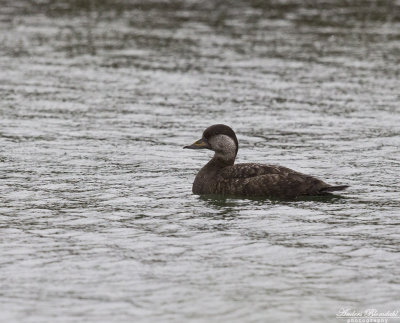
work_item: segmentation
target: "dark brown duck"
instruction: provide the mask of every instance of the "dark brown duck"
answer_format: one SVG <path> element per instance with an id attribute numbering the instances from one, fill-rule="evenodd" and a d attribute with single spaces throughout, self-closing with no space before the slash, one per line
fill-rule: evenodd
<path id="1" fill-rule="evenodd" d="M 290 199 L 302 196 L 316 196 L 329 194 L 329 192 L 343 190 L 349 186 L 344 185 L 336 186 L 330 185 L 312 176 L 300 173 L 285 167 L 272 165 L 267 165 L 252 163 L 243 163 L 234 165 L 234 163 L 239 147 L 237 138 L 233 130 L 228 126 L 221 124 L 211 126 L 204 131 L 202 138 L 191 145 L 183 148 L 194 149 L 209 149 L 215 152 L 213 158 L 200 170 L 195 179 L 192 190 L 194 194 L 202 195 L 213 194 L 239 196 L 265 197 Z"/>

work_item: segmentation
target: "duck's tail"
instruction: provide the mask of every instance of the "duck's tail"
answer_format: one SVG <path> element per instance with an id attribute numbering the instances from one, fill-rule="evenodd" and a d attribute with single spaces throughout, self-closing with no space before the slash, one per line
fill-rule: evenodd
<path id="1" fill-rule="evenodd" d="M 325 193 L 326 192 L 341 191 L 346 189 L 350 186 L 348 185 L 338 185 L 336 186 L 331 186 L 325 187 L 321 189 L 321 192 Z"/>

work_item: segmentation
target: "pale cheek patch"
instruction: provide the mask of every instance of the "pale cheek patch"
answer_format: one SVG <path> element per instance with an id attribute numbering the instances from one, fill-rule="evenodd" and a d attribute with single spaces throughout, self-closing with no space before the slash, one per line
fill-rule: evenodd
<path id="1" fill-rule="evenodd" d="M 235 158 L 236 152 L 236 146 L 235 141 L 228 136 L 224 135 L 218 135 L 210 139 L 211 148 L 212 146 L 213 150 L 215 150 L 217 156 L 226 160 L 230 160 Z"/>

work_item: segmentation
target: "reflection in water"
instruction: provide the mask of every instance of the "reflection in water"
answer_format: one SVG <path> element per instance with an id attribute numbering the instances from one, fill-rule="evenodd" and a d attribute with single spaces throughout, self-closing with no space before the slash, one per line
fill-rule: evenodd
<path id="1" fill-rule="evenodd" d="M 398 1 L 353 1 L 349 2 L 303 1 L 52 1 L 4 0 L 0 9 L 0 207 L 1 245 L 2 318 L 7 321 L 65 322 L 70 321 L 205 321 L 262 322 L 267 321 L 332 322 L 341 307 L 397 310 L 400 274 L 398 220 L 399 199 L 398 166 L 400 144 L 398 95 L 400 21 Z M 348 183 L 351 188 L 340 196 L 301 199 L 293 201 L 192 196 L 193 177 L 210 156 L 182 151 L 182 146 L 212 123 L 227 123 L 237 131 L 241 147 L 237 161 L 279 164 L 323 178 L 330 183 Z"/>
<path id="2" fill-rule="evenodd" d="M 326 195 L 312 196 L 301 196 L 295 199 L 280 199 L 276 198 L 272 199 L 267 197 L 251 197 L 245 196 L 241 197 L 233 196 L 211 195 L 205 195 L 199 196 L 199 199 L 206 201 L 213 205 L 222 207 L 229 206 L 237 206 L 239 205 L 234 203 L 235 201 L 247 203 L 251 201 L 259 205 L 272 204 L 288 204 L 293 203 L 296 201 L 310 201 L 319 202 L 334 203 L 336 202 L 341 203 L 345 202 L 346 197 L 341 195 L 335 194 L 324 194 Z"/>

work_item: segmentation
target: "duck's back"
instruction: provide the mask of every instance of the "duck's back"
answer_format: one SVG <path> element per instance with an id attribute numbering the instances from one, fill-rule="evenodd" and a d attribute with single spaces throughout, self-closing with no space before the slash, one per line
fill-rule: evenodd
<path id="1" fill-rule="evenodd" d="M 218 176 L 216 177 L 215 194 L 253 196 L 261 196 L 281 198 L 293 198 L 298 196 L 311 195 L 318 195 L 325 194 L 330 191 L 343 189 L 346 187 L 334 187 L 314 177 L 300 173 L 285 167 L 280 166 L 251 163 L 243 163 L 225 167 L 218 172 Z"/>

